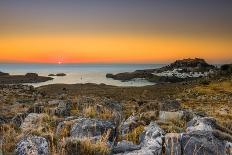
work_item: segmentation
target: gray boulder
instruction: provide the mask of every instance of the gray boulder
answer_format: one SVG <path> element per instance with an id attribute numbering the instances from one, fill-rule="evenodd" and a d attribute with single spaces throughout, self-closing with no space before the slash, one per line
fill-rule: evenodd
<path id="1" fill-rule="evenodd" d="M 115 136 L 115 127 L 112 122 L 108 121 L 104 121 L 100 120 L 85 118 L 80 118 L 74 121 L 76 122 L 71 126 L 70 136 L 73 138 L 82 139 L 87 137 L 94 140 L 98 140 L 103 134 L 108 132 L 109 130 L 110 132 L 109 141 L 113 141 Z"/>
<path id="2" fill-rule="evenodd" d="M 216 120 L 214 118 L 210 117 L 199 117 L 197 116 L 195 117 L 190 121 L 187 123 L 187 127 L 186 131 L 188 132 L 197 131 L 213 131 L 214 128 L 215 130 L 216 124 Z"/>
<path id="3" fill-rule="evenodd" d="M 140 150 L 141 148 L 141 146 L 140 145 L 136 145 L 131 142 L 123 140 L 124 141 L 119 142 L 112 150 L 113 153 L 116 154 L 121 153 L 128 152 L 136 150 Z"/>
<path id="4" fill-rule="evenodd" d="M 219 154 L 222 155 L 226 155 L 226 142 L 218 139 L 209 131 L 194 131 L 190 133 L 185 133 L 181 135 L 181 145 L 183 153 L 184 154 L 188 155 L 190 154 L 201 155 L 206 154 L 211 155 L 215 155 Z"/>
<path id="5" fill-rule="evenodd" d="M 49 153 L 49 149 L 47 140 L 45 138 L 36 136 L 32 136 L 22 139 L 18 144 L 17 142 L 15 153 L 17 155 L 48 155 Z"/>
<path id="6" fill-rule="evenodd" d="M 47 115 L 43 113 L 41 114 L 34 113 L 30 113 L 24 120 L 20 127 L 22 130 L 22 131 L 26 131 L 39 128 L 41 124 L 40 123 Z"/>
<path id="7" fill-rule="evenodd" d="M 162 148 L 163 138 L 165 133 L 164 132 L 156 123 L 152 122 L 148 125 L 150 126 L 145 127 L 145 129 L 143 133 L 141 134 L 140 138 L 141 144 L 140 142 L 141 149 L 139 150 L 135 150 L 130 152 L 120 153 L 123 155 L 161 155 L 162 153 Z"/>
<path id="8" fill-rule="evenodd" d="M 225 155 L 231 155 L 232 151 L 232 147 L 231 143 L 224 139 L 223 138 L 220 134 L 224 135 L 220 131 L 216 132 L 215 133 L 217 126 L 216 122 L 213 118 L 209 117 L 194 117 L 188 124 L 187 132 L 179 134 L 180 133 L 174 133 L 166 134 L 165 137 L 165 154 L 170 155 L 174 154 L 175 155 L 182 155 L 180 154 L 187 155 L 193 154 L 196 155 L 201 155 L 205 154 L 210 155 L 218 155 L 216 154 Z M 224 134 L 225 138 L 226 134 Z"/>

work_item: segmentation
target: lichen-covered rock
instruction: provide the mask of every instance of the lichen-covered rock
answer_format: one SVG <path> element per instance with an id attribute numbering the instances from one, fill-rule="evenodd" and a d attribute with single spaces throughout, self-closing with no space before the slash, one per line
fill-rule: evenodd
<path id="1" fill-rule="evenodd" d="M 185 133 L 181 135 L 181 145 L 183 153 L 184 154 L 188 155 L 190 154 L 201 155 L 205 154 L 210 155 L 218 155 L 216 154 L 225 155 L 226 153 L 226 145 L 224 141 L 222 140 L 217 139 L 210 131 L 201 131 L 197 130 L 199 131 L 194 131 L 190 133 Z"/>
<path id="2" fill-rule="evenodd" d="M 30 136 L 28 137 L 23 139 L 19 142 L 17 143 L 15 152 L 16 154 L 17 155 L 48 155 L 49 153 L 48 143 L 46 139 L 42 137 L 34 136 Z"/>
<path id="3" fill-rule="evenodd" d="M 37 129 L 39 127 L 40 123 L 42 120 L 42 119 L 46 117 L 48 115 L 41 113 L 43 114 L 31 113 L 24 119 L 24 121 L 21 125 L 20 127 L 22 130 L 23 131 L 34 129 Z"/>
<path id="4" fill-rule="evenodd" d="M 192 120 L 187 123 L 187 132 L 198 131 L 213 131 L 214 127 L 215 129 L 216 124 L 216 120 L 214 118 L 210 117 L 194 117 Z"/>
<path id="5" fill-rule="evenodd" d="M 62 102 L 62 99 L 59 103 L 58 107 L 55 109 L 55 114 L 59 116 L 70 116 L 71 104 L 72 104 L 71 101 L 67 100 L 63 100 Z"/>
<path id="6" fill-rule="evenodd" d="M 124 155 L 161 155 L 162 153 L 162 148 L 163 138 L 165 133 L 164 132 L 156 123 L 152 122 L 148 125 L 150 126 L 145 127 L 145 129 L 141 136 L 140 140 L 141 142 L 140 144 L 141 148 L 140 150 L 136 150 L 129 152 L 121 153 Z"/>
<path id="7" fill-rule="evenodd" d="M 72 125 L 70 133 L 70 136 L 74 138 L 81 139 L 88 137 L 89 138 L 95 140 L 99 139 L 101 135 L 110 131 L 110 135 L 109 140 L 112 142 L 115 136 L 115 127 L 112 122 L 108 121 L 104 121 L 95 119 L 84 118 L 80 118 L 74 121 L 76 122 Z"/>
<path id="8" fill-rule="evenodd" d="M 115 154 L 121 153 L 128 152 L 141 149 L 141 146 L 140 145 L 136 145 L 131 142 L 123 140 L 124 141 L 119 142 L 114 148 L 113 146 L 112 152 Z"/>

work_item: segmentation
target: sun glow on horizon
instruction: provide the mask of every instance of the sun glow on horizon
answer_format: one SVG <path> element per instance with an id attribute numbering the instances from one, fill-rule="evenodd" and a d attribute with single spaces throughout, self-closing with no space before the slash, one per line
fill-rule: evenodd
<path id="1" fill-rule="evenodd" d="M 213 61 L 220 61 L 227 60 L 232 58 L 232 46 L 231 48 L 232 39 L 206 38 L 171 36 L 158 36 L 120 35 L 70 35 L 62 36 L 44 35 L 42 36 L 16 36 L 0 37 L 0 51 L 5 51 L 1 53 L 0 61 L 30 62 L 53 63 L 61 64 L 62 63 L 155 63 L 171 61 L 176 60 L 174 59 L 201 57 Z"/>

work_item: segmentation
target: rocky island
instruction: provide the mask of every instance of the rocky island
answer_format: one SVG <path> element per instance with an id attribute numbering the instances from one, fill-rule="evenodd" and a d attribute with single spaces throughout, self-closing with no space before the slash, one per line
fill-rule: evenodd
<path id="1" fill-rule="evenodd" d="M 201 72 L 205 76 L 200 76 L 191 80 L 159 83 L 151 86 L 135 87 L 119 87 L 102 84 L 56 84 L 43 86 L 35 88 L 32 86 L 17 84 L 13 85 L 0 85 L 0 154 L 32 155 L 47 155 L 51 154 L 72 155 L 108 155 L 112 154 L 121 155 L 160 155 L 164 154 L 169 155 L 200 155 L 204 154 L 211 155 L 232 155 L 232 65 L 222 65 L 220 69 L 207 64 L 202 60 L 188 59 L 183 61 L 177 61 L 170 65 L 160 69 L 140 71 L 136 71 L 133 73 L 128 73 L 127 79 L 131 79 L 143 75 L 147 76 L 149 74 L 154 75 L 167 74 L 166 71 L 178 69 L 177 72 L 182 73 Z M 206 75 L 202 72 L 210 72 Z"/>

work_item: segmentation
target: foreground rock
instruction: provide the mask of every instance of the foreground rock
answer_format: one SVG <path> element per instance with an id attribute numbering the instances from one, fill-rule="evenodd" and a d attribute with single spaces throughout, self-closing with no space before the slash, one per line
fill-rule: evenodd
<path id="1" fill-rule="evenodd" d="M 162 138 L 163 138 L 165 133 L 164 132 L 156 123 L 152 122 L 151 122 L 149 126 L 147 126 L 141 136 L 141 140 L 140 146 L 133 145 L 131 144 L 127 144 L 127 146 L 123 146 L 120 144 L 115 148 L 117 149 L 113 151 L 123 152 L 122 147 L 126 148 L 125 149 L 125 152 L 120 154 L 127 155 L 155 155 L 161 155 L 162 153 L 162 145 L 163 141 Z M 121 147 L 121 148 L 118 147 L 122 146 Z M 138 148 L 141 147 L 140 149 Z M 133 152 L 132 150 L 133 148 Z"/>
<path id="2" fill-rule="evenodd" d="M 47 140 L 45 138 L 36 136 L 29 136 L 29 137 L 22 139 L 16 146 L 15 154 L 18 155 L 48 155 L 49 153 L 49 146 Z"/>
<path id="3" fill-rule="evenodd" d="M 109 136 L 109 141 L 113 141 L 113 140 L 115 136 L 115 127 L 112 123 L 108 121 L 104 121 L 93 119 L 84 118 L 80 118 L 76 120 L 75 121 L 71 128 L 70 135 L 73 139 L 74 138 L 80 139 L 89 138 L 93 140 L 97 140 L 104 134 L 108 132 L 110 133 Z"/>
<path id="4" fill-rule="evenodd" d="M 43 113 L 44 114 L 30 113 L 24 120 L 20 127 L 22 130 L 22 131 L 26 131 L 30 130 L 37 129 L 39 128 L 43 119 L 47 117 L 47 115 Z"/>
<path id="5" fill-rule="evenodd" d="M 206 154 L 213 155 L 220 154 L 227 155 L 231 155 L 232 151 L 232 143 L 227 141 L 229 139 L 224 137 L 229 136 L 221 131 L 217 131 L 217 133 L 215 133 L 215 131 L 217 127 L 216 122 L 214 119 L 207 117 L 199 118 L 201 117 L 196 117 L 192 120 L 188 124 L 187 132 L 185 133 L 180 134 L 176 133 L 170 133 L 165 135 L 165 153 L 168 155 L 174 154 L 179 155 L 183 155 L 181 154 L 187 155 L 194 154 L 199 155 Z"/>
<path id="6" fill-rule="evenodd" d="M 10 75 L 6 73 L 1 73 L 0 78 L 0 84 L 11 84 L 28 83 L 35 83 L 44 82 L 54 79 L 50 77 L 38 76 L 38 74 L 34 73 L 28 73 L 25 75 Z"/>

